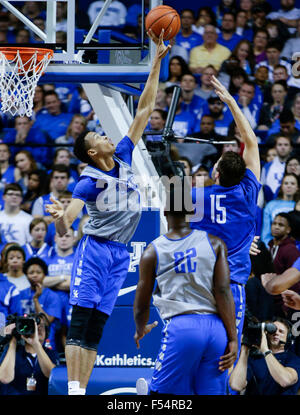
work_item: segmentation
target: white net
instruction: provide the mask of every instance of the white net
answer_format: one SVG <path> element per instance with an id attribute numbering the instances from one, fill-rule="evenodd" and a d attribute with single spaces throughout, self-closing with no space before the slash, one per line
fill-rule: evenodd
<path id="1" fill-rule="evenodd" d="M 1 109 L 4 113 L 8 112 L 13 116 L 18 115 L 31 117 L 33 109 L 33 100 L 35 89 L 40 77 L 45 70 L 52 56 L 52 52 L 50 51 L 46 52 L 45 54 L 40 51 L 33 51 L 31 56 L 26 57 L 26 59 L 22 58 L 19 50 L 17 50 L 14 58 L 10 60 L 11 52 L 9 52 L 6 56 L 4 51 L 0 51 L 0 87 Z"/>

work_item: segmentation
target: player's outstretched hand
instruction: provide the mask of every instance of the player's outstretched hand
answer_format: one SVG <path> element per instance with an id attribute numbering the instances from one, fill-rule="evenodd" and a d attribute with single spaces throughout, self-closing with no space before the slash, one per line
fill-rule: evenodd
<path id="1" fill-rule="evenodd" d="M 134 336 L 134 339 L 136 343 L 137 348 L 139 349 L 140 345 L 139 346 L 139 341 L 154 328 L 158 325 L 158 321 L 153 321 L 155 322 L 146 325 L 140 333 L 136 332 Z"/>
<path id="2" fill-rule="evenodd" d="M 258 245 L 257 244 L 260 237 L 259 236 L 255 236 L 252 242 L 250 247 L 249 254 L 254 256 L 258 255 L 261 251 L 258 249 Z"/>
<path id="3" fill-rule="evenodd" d="M 219 366 L 219 370 L 223 372 L 224 371 L 232 367 L 237 357 L 238 345 L 237 340 L 233 340 L 228 342 L 227 347 L 225 352 L 226 354 L 220 357 Z"/>
<path id="4" fill-rule="evenodd" d="M 220 99 L 227 104 L 229 104 L 233 99 L 233 98 L 228 91 L 220 81 L 213 75 L 211 78 L 211 83 L 215 89 L 215 92 Z"/>
<path id="5" fill-rule="evenodd" d="M 288 307 L 296 310 L 300 310 L 300 295 L 297 293 L 291 290 L 286 290 L 281 293 L 281 296 L 283 300 L 284 305 Z"/>
<path id="6" fill-rule="evenodd" d="M 158 38 L 150 28 L 147 32 L 148 35 L 151 39 L 157 46 L 156 55 L 159 59 L 163 59 L 167 54 L 170 49 L 171 49 L 171 45 L 170 44 L 166 46 L 163 40 L 164 30 L 163 28 L 159 37 Z"/>
<path id="7" fill-rule="evenodd" d="M 64 213 L 64 209 L 62 203 L 57 200 L 53 199 L 55 198 L 50 197 L 52 204 L 47 204 L 46 207 L 46 211 L 51 214 L 51 215 L 55 220 L 60 218 L 62 217 Z"/>

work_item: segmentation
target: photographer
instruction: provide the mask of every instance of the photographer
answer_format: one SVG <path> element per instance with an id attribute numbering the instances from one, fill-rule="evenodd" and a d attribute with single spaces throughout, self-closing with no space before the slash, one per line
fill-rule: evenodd
<path id="1" fill-rule="evenodd" d="M 0 357 L 0 395 L 48 395 L 48 382 L 52 369 L 57 365 L 58 357 L 54 351 L 45 347 L 44 343 L 46 338 L 47 330 L 46 318 L 41 314 L 37 315 L 35 314 L 33 318 L 34 328 L 34 334 L 30 335 L 19 335 L 16 331 L 16 323 L 10 324 L 6 326 L 6 336 L 13 335 Z"/>
<path id="2" fill-rule="evenodd" d="M 274 322 L 277 330 L 272 334 L 266 333 L 263 324 L 257 324 L 261 337 L 260 343 L 253 344 L 252 331 L 246 326 L 243 336 L 241 351 L 238 361 L 231 374 L 229 382 L 232 389 L 239 392 L 245 391 L 245 395 L 296 395 L 300 386 L 300 359 L 293 353 L 287 349 L 291 336 L 289 323 L 285 319 L 277 318 Z M 252 352 L 256 347 L 256 353 Z"/>

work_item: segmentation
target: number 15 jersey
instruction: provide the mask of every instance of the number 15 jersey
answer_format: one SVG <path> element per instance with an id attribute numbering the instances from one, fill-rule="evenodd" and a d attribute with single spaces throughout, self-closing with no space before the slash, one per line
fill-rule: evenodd
<path id="1" fill-rule="evenodd" d="M 246 283 L 251 271 L 251 264 L 249 250 L 255 234 L 256 228 L 257 200 L 261 185 L 251 170 L 246 169 L 246 173 L 241 181 L 238 185 L 227 187 L 216 185 L 192 189 L 192 198 L 195 205 L 197 214 L 192 218 L 190 225 L 194 229 L 203 230 L 211 234 L 219 237 L 226 243 L 228 251 L 228 260 L 230 271 L 230 281 L 242 284 Z"/>

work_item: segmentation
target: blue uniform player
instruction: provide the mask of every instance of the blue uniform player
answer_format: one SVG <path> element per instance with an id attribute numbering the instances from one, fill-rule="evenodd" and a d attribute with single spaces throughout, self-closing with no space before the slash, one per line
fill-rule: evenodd
<path id="1" fill-rule="evenodd" d="M 79 160 L 89 164 L 82 173 L 73 193 L 72 201 L 65 212 L 60 202 L 52 200 L 53 204 L 47 206 L 48 211 L 54 218 L 59 235 L 65 234 L 85 205 L 90 218 L 84 227 L 84 236 L 79 243 L 76 251 L 72 273 L 70 292 L 70 302 L 73 307 L 71 321 L 67 337 L 65 352 L 68 372 L 68 393 L 73 395 L 84 394 L 95 360 L 99 343 L 104 325 L 114 306 L 119 291 L 127 275 L 129 263 L 129 254 L 126 247 L 138 224 L 141 215 L 138 190 L 135 184 L 131 164 L 132 151 L 142 135 L 154 107 L 158 85 L 161 60 L 168 52 L 171 46 L 164 46 L 162 30 L 159 40 L 150 29 L 149 36 L 158 45 L 149 76 L 139 100 L 136 115 L 126 135 L 116 148 L 111 139 L 91 131 L 77 138 L 74 148 L 74 153 Z"/>
<path id="2" fill-rule="evenodd" d="M 258 181 L 260 176 L 260 160 L 257 139 L 247 120 L 242 113 L 234 99 L 220 82 L 213 76 L 211 81 L 219 98 L 228 105 L 241 136 L 241 140 L 245 145 L 243 157 L 233 152 L 227 152 L 223 154 L 214 167 L 212 174 L 216 184 L 211 186 L 193 189 L 192 197 L 196 207 L 196 214 L 191 223 L 192 228 L 206 231 L 213 235 L 220 237 L 227 244 L 231 286 L 236 308 L 236 324 L 238 332 L 238 339 L 240 344 L 243 325 L 245 308 L 245 285 L 250 274 L 251 268 L 249 250 L 256 231 L 256 209 L 258 193 L 261 186 Z"/>
<path id="3" fill-rule="evenodd" d="M 144 252 L 140 262 L 140 275 L 134 303 L 134 315 L 136 326 L 135 340 L 138 348 L 140 340 L 157 324 L 148 324 L 150 303 L 153 289 L 156 282 L 156 287 L 153 293 L 153 303 L 158 309 L 161 317 L 165 323 L 162 333 L 161 347 L 159 351 L 150 385 L 150 393 L 182 395 L 226 395 L 226 386 L 227 370 L 234 362 L 237 355 L 237 340 L 233 297 L 230 288 L 230 276 L 225 243 L 220 239 L 207 234 L 207 232 L 191 229 L 185 217 L 186 211 L 175 211 L 176 198 L 181 189 L 176 189 L 170 192 L 170 209 L 165 211 L 168 224 L 168 232 L 152 241 Z M 140 386 L 147 384 L 142 377 L 137 382 L 137 393 L 141 394 Z"/>

